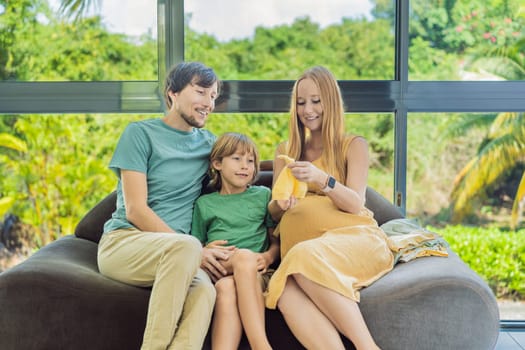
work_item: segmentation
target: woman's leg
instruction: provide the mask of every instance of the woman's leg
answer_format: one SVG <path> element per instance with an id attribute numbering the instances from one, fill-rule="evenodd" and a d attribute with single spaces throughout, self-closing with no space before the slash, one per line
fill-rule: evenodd
<path id="1" fill-rule="evenodd" d="M 231 349 L 235 350 L 238 348 L 242 335 L 242 326 L 237 304 L 237 299 L 234 279 L 233 276 L 227 276 L 218 280 L 215 285 L 217 295 L 215 305 L 215 309 L 212 324 L 212 349 L 225 350 Z"/>
<path id="2" fill-rule="evenodd" d="M 314 350 L 317 349 L 345 349 L 338 332 L 328 318 L 323 314 L 298 285 L 293 277 L 288 277 L 284 290 L 278 302 L 278 307 L 284 317 L 287 324 L 294 335 L 305 348 Z"/>
<path id="3" fill-rule="evenodd" d="M 244 249 L 238 249 L 232 257 L 233 271 L 237 293 L 239 311 L 243 326 L 252 350 L 267 349 L 272 349 L 266 336 L 265 321 L 265 308 L 263 292 L 258 276 L 257 265 L 257 255 L 251 251 Z"/>
<path id="4" fill-rule="evenodd" d="M 352 341 L 357 349 L 379 349 L 375 343 L 361 314 L 358 303 L 332 290 L 311 281 L 300 274 L 295 274 L 293 277 L 299 287 L 330 320 L 333 325 L 343 334 Z"/>

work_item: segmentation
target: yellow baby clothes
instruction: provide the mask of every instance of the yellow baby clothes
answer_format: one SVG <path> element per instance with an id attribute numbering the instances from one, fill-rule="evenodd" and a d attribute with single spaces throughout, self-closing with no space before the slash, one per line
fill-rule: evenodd
<path id="1" fill-rule="evenodd" d="M 296 198 L 304 198 L 308 189 L 307 183 L 297 180 L 288 167 L 284 167 L 280 173 L 273 187 L 272 192 L 272 200 L 288 200 L 292 195 Z M 289 157 L 285 155 L 279 155 L 278 158 L 285 160 L 287 165 L 295 161 L 294 159 Z"/>

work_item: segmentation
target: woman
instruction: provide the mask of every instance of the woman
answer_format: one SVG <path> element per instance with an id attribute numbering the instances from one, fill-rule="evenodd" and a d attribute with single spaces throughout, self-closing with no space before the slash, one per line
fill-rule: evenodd
<path id="1" fill-rule="evenodd" d="M 369 163 L 367 142 L 361 137 L 345 135 L 344 108 L 339 87 L 333 75 L 326 68 L 318 66 L 306 71 L 294 84 L 291 102 L 291 118 L 289 124 L 289 141 L 278 145 L 274 162 L 274 171 L 277 175 L 287 166 L 298 181 L 308 182 L 308 193 L 304 199 L 293 198 L 273 199 L 269 204 L 269 210 L 275 220 L 281 220 L 276 231 L 280 234 L 282 262 L 270 281 L 266 304 L 271 309 L 278 307 L 296 338 L 308 349 L 345 349 L 338 331 L 351 340 L 357 349 L 378 349 L 369 331 L 358 307 L 359 289 L 366 287 L 392 269 L 394 260 L 386 235 L 378 226 L 371 212 L 364 207 Z M 282 154 L 295 158 L 295 162 L 285 165 Z"/>

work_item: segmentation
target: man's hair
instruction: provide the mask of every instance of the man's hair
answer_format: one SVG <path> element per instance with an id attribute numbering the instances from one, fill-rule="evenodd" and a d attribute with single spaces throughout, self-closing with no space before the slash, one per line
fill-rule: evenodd
<path id="1" fill-rule="evenodd" d="M 252 181 L 257 177 L 259 169 L 259 156 L 257 148 L 254 142 L 247 136 L 243 134 L 232 132 L 228 132 L 221 135 L 216 141 L 212 149 L 210 156 L 210 184 L 215 190 L 220 191 L 222 184 L 220 173 L 213 167 L 213 161 L 222 161 L 223 157 L 227 157 L 237 152 L 244 154 L 252 154 L 254 158 L 254 167 L 255 165 L 254 175 Z"/>
<path id="2" fill-rule="evenodd" d="M 165 101 L 168 108 L 171 108 L 172 104 L 171 98 L 169 97 L 168 92 L 178 93 L 190 84 L 195 84 L 203 87 L 208 88 L 217 82 L 218 93 L 220 93 L 221 82 L 220 81 L 212 68 L 206 66 L 202 63 L 198 62 L 181 62 L 171 69 L 165 80 L 164 93 Z"/>

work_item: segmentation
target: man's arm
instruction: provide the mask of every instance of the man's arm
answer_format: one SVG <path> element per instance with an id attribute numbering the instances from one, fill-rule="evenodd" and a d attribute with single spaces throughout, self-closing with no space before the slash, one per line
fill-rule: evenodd
<path id="1" fill-rule="evenodd" d="M 140 172 L 121 169 L 121 177 L 126 213 L 126 217 L 129 222 L 142 231 L 153 232 L 175 232 L 148 206 L 147 201 L 148 192 L 146 174 Z"/>

